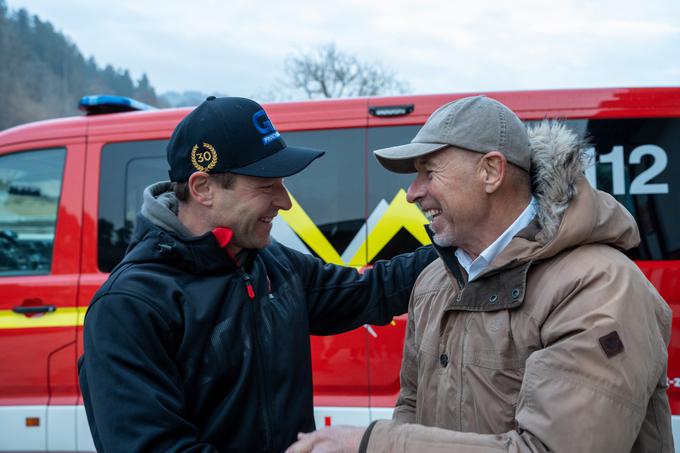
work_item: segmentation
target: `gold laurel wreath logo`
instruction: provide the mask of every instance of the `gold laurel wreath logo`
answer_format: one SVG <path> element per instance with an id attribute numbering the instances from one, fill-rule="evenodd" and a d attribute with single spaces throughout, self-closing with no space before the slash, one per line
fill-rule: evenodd
<path id="1" fill-rule="evenodd" d="M 214 147 L 210 143 L 203 142 L 202 145 L 201 152 L 197 153 L 200 150 L 197 144 L 192 148 L 191 159 L 193 166 L 199 171 L 208 172 L 216 166 L 218 159 L 217 153 Z M 209 162 L 207 166 L 201 164 L 206 162 Z"/>

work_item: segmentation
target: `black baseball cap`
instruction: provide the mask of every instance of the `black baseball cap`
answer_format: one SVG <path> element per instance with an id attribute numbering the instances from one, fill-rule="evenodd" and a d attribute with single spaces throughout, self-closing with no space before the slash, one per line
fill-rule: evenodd
<path id="1" fill-rule="evenodd" d="M 177 125 L 167 146 L 167 157 L 170 168 L 169 174 L 171 181 L 179 182 L 187 181 L 190 175 L 197 171 L 212 173 L 231 173 L 252 176 L 276 178 L 289 176 L 297 173 L 306 168 L 313 160 L 324 155 L 323 151 L 287 146 L 261 106 L 256 102 L 247 98 L 231 97 L 218 98 L 210 96 L 190 113 Z"/>

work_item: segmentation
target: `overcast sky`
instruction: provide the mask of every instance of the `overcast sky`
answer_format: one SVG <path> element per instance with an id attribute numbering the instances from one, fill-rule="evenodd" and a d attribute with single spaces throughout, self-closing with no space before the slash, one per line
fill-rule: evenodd
<path id="1" fill-rule="evenodd" d="M 145 0 L 96 1 L 92 0 L 6 0 L 10 9 L 24 8 L 52 24 L 71 39 L 86 57 L 94 56 L 99 64 L 129 69 L 135 79 L 146 73 L 157 92 L 193 90 L 256 97 L 271 90 L 276 80 L 281 80 L 286 55 L 331 42 L 364 60 L 380 62 L 410 84 L 412 93 L 430 93 L 583 87 L 680 85 L 680 0 L 562 0 L 558 2 L 521 0 L 465 0 L 432 1 L 422 0 L 329 1 L 309 0 L 280 2 L 233 0 Z"/>

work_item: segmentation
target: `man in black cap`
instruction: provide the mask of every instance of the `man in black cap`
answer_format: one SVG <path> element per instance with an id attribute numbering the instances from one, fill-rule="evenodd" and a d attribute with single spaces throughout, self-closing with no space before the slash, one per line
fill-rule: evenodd
<path id="1" fill-rule="evenodd" d="M 127 254 L 94 297 L 88 310 L 84 327 L 84 354 L 79 363 L 79 378 L 92 435 L 98 451 L 282 451 L 295 440 L 297 432 L 314 430 L 309 334 L 329 335 L 349 330 L 366 323 L 387 324 L 394 315 L 406 312 L 410 290 L 419 272 L 436 257 L 430 247 L 376 265 L 361 276 L 353 269 L 329 264 L 270 241 L 272 221 L 279 211 L 291 208 L 291 201 L 281 179 L 302 170 L 324 152 L 287 147 L 260 105 L 246 98 L 209 98 L 188 115 L 175 129 L 167 149 L 171 182 L 158 183 L 146 189 L 142 210 Z"/>

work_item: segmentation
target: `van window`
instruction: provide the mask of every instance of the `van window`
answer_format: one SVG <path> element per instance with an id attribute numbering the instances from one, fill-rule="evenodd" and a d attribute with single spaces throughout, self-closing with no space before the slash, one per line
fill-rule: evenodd
<path id="1" fill-rule="evenodd" d="M 364 223 L 365 207 L 365 160 L 364 129 L 342 129 L 336 130 L 302 131 L 281 133 L 289 146 L 298 146 L 325 150 L 326 154 L 297 175 L 286 178 L 284 183 L 299 205 L 303 215 L 311 220 L 338 255 L 342 255 L 359 233 Z M 143 190 L 154 182 L 168 180 L 168 166 L 166 158 L 166 140 L 125 142 L 107 144 L 102 149 L 101 160 L 98 229 L 98 267 L 103 272 L 110 272 L 122 259 L 130 241 L 136 216 L 141 209 Z M 294 221 L 292 226 L 278 228 L 272 233 L 275 238 L 285 244 L 304 252 L 318 255 L 322 249 L 314 232 L 301 228 Z"/>
<path id="2" fill-rule="evenodd" d="M 680 213 L 678 209 L 680 173 L 680 118 L 636 118 L 624 119 L 573 120 L 566 123 L 590 143 L 590 153 L 596 165 L 588 170 L 587 175 L 591 183 L 599 189 L 610 193 L 634 215 L 640 231 L 641 245 L 627 252 L 633 260 L 680 260 L 680 235 L 677 226 L 680 221 Z"/>
<path id="3" fill-rule="evenodd" d="M 130 241 L 133 230 L 135 218 L 141 208 L 144 188 L 156 182 L 169 180 L 166 156 L 166 140 L 143 141 L 113 143 L 103 146 L 101 155 L 98 232 L 98 267 L 103 272 L 110 272 L 122 259 Z"/>
<path id="4" fill-rule="evenodd" d="M 566 125 L 589 142 L 589 152 L 595 165 L 587 170 L 588 179 L 596 187 L 613 195 L 634 217 L 640 230 L 641 245 L 626 252 L 633 260 L 680 260 L 680 233 L 677 226 L 680 221 L 679 199 L 678 194 L 680 179 L 680 118 L 637 118 L 624 119 L 567 120 Z M 369 214 L 383 199 L 388 203 L 399 189 L 406 190 L 414 176 L 394 174 L 382 168 L 371 155 L 368 168 L 368 208 Z M 369 150 L 409 143 L 419 129 L 418 125 L 405 127 L 384 127 L 369 129 Z M 419 244 L 410 233 L 402 229 L 387 244 L 376 258 L 388 258 L 397 253 L 411 250 Z"/>
<path id="5" fill-rule="evenodd" d="M 288 132 L 282 134 L 287 145 L 311 148 L 325 151 L 325 155 L 314 161 L 303 171 L 295 175 L 285 178 L 284 183 L 290 193 L 297 201 L 304 212 L 314 223 L 331 246 L 341 258 L 343 263 L 348 263 L 355 255 L 354 251 L 358 248 L 357 244 L 363 243 L 365 235 L 360 232 L 365 222 L 366 203 L 365 198 L 365 129 L 361 128 L 344 129 Z M 274 237 L 285 244 L 302 251 L 317 255 L 318 245 L 310 232 L 293 225 L 296 234 L 305 244 L 305 248 L 301 249 L 292 244 L 288 244 L 274 233 Z M 366 264 L 366 257 L 356 257 L 356 264 L 361 265 Z"/>
<path id="6" fill-rule="evenodd" d="M 53 246 L 66 152 L 65 149 L 47 149 L 21 152 L 0 156 L 0 275 L 31 275 L 48 274 L 51 267 Z"/>
<path id="7" fill-rule="evenodd" d="M 394 126 L 390 127 L 380 127 L 370 128 L 368 134 L 368 190 L 367 195 L 369 215 L 380 210 L 380 206 L 390 205 L 401 190 L 406 191 L 409 185 L 414 178 L 414 174 L 399 174 L 388 171 L 378 163 L 373 153 L 374 150 L 384 148 L 406 144 L 412 140 L 421 126 Z M 380 259 L 388 259 L 401 253 L 411 252 L 422 244 L 408 231 L 403 226 L 389 238 L 384 238 L 387 244 L 369 261 L 374 262 Z M 427 223 L 423 215 L 422 220 L 423 225 Z"/>

